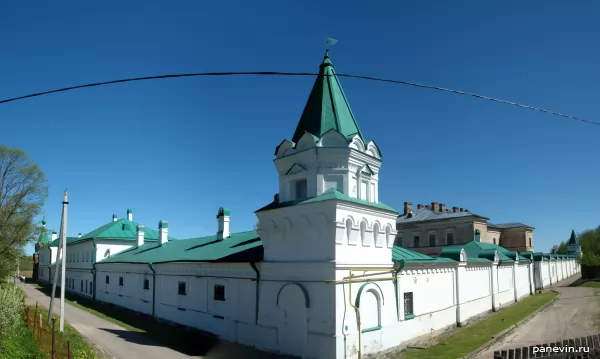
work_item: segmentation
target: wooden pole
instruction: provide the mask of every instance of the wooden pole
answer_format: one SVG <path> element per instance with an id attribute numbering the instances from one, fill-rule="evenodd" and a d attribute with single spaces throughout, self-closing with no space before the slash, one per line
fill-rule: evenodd
<path id="1" fill-rule="evenodd" d="M 52 318 L 52 336 L 51 355 L 51 359 L 56 359 L 55 356 L 55 329 L 56 319 L 54 318 Z"/>
<path id="2" fill-rule="evenodd" d="M 37 320 L 38 308 L 38 304 L 36 301 L 35 313 L 34 311 L 33 322 L 33 331 L 35 337 L 37 333 Z"/>
<path id="3" fill-rule="evenodd" d="M 72 351 L 70 341 L 68 341 L 67 344 L 67 357 L 68 359 L 72 359 Z"/>
<path id="4" fill-rule="evenodd" d="M 42 313 L 39 313 L 39 327 L 38 325 L 39 335 L 38 337 L 39 341 L 39 351 L 42 352 L 43 348 L 43 324 Z"/>

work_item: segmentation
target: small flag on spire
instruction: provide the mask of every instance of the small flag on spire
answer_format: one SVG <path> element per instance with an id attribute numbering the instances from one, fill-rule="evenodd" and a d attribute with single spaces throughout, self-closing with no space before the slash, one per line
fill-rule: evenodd
<path id="1" fill-rule="evenodd" d="M 337 40 L 332 38 L 328 38 L 326 42 L 326 48 L 329 49 L 329 48 L 337 43 Z"/>

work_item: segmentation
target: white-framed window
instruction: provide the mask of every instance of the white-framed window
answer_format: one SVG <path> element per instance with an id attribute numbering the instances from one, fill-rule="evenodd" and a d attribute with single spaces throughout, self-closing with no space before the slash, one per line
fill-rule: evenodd
<path id="1" fill-rule="evenodd" d="M 324 192 L 333 188 L 337 189 L 338 191 L 343 193 L 344 192 L 343 187 L 343 176 L 341 175 L 336 175 L 328 174 L 323 176 L 323 190 Z"/>
<path id="2" fill-rule="evenodd" d="M 454 245 L 455 243 L 455 236 L 454 229 L 447 229 L 445 232 L 445 241 L 446 245 Z"/>
<path id="3" fill-rule="evenodd" d="M 225 301 L 226 297 L 225 296 L 225 287 L 224 285 L 220 285 L 216 284 L 218 285 L 214 285 L 214 300 L 217 301 Z"/>

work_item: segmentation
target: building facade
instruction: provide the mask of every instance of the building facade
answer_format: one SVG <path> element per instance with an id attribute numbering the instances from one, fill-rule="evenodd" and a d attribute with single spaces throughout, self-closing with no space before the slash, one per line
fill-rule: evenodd
<path id="1" fill-rule="evenodd" d="M 445 247 L 464 244 L 478 239 L 482 242 L 496 244 L 513 251 L 522 252 L 530 252 L 534 251 L 533 242 L 533 227 L 520 223 L 513 223 L 495 224 L 489 223 L 489 218 L 475 214 L 466 209 L 457 207 L 447 208 L 444 203 L 433 202 L 429 205 L 419 205 L 414 210 L 411 202 L 404 202 L 404 212 L 396 219 L 396 229 L 398 233 L 395 241 L 396 245 L 421 253 L 437 257 Z"/>
<path id="2" fill-rule="evenodd" d="M 487 217 L 456 216 L 456 241 L 441 249 L 436 258 L 398 245 L 398 233 L 407 233 L 405 228 L 398 230 L 398 212 L 379 200 L 379 177 L 383 158 L 377 145 L 363 136 L 327 54 L 303 112 L 291 139 L 284 140 L 276 147 L 274 163 L 278 173 L 279 187 L 272 201 L 255 212 L 258 219 L 257 230 L 235 233 L 230 232 L 232 213 L 226 208 L 218 208 L 214 235 L 178 240 L 170 238 L 168 221 L 160 221 L 156 231 L 134 222 L 129 210 L 127 219 L 116 219 L 85 235 L 68 239 L 66 252 L 67 286 L 70 291 L 158 318 L 211 332 L 223 339 L 255 347 L 262 350 L 306 358 L 351 359 L 403 346 L 451 326 L 461 325 L 478 316 L 514 303 L 542 287 L 575 274 L 580 270 L 573 256 L 549 256 L 508 250 L 486 240 Z M 53 241 L 38 251 L 47 259 L 39 270 L 54 271 Z M 447 227 L 440 227 L 435 233 L 446 234 Z M 41 272 L 39 279 L 53 278 Z"/>

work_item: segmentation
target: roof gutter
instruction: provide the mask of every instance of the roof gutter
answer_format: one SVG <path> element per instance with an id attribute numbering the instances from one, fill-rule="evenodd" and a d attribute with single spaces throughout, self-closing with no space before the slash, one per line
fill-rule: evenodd
<path id="1" fill-rule="evenodd" d="M 152 315 L 155 319 L 155 308 L 156 288 L 156 273 L 153 267 L 153 265 L 151 261 L 149 264 L 148 262 L 148 266 L 153 273 L 153 283 L 152 288 L 153 292 L 152 297 L 153 298 L 152 303 Z"/>

